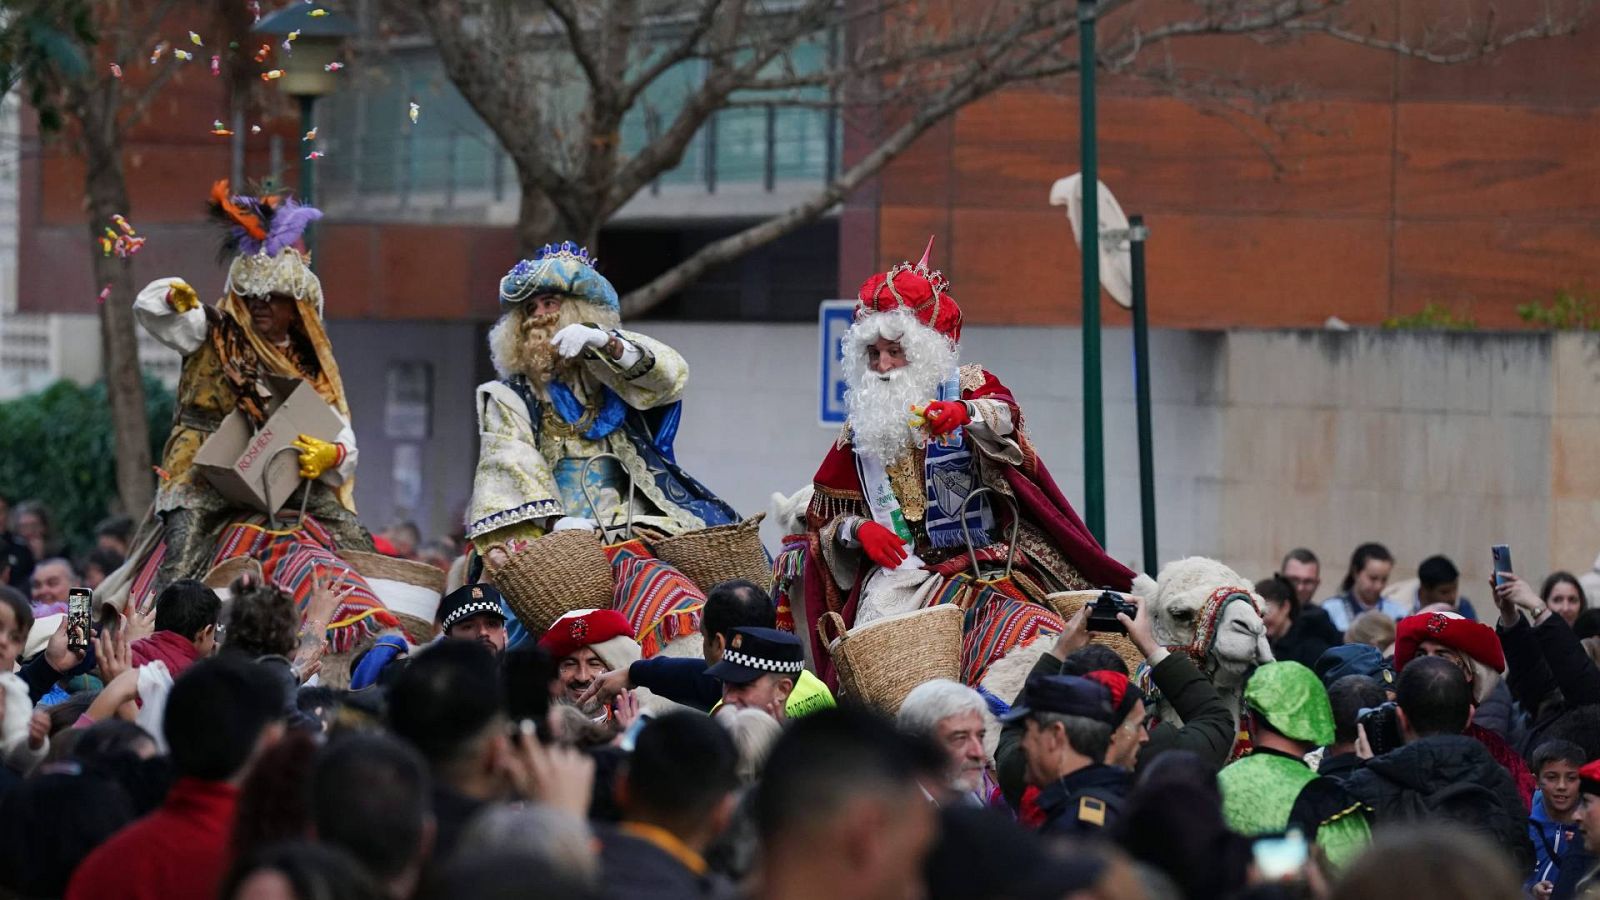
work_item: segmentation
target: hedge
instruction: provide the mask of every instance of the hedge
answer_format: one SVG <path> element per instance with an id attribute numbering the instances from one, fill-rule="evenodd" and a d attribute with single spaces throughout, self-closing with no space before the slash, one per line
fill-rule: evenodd
<path id="1" fill-rule="evenodd" d="M 33 499 L 42 501 L 51 515 L 55 535 L 71 550 L 81 552 L 91 547 L 94 526 L 107 516 L 116 500 L 113 432 L 104 383 L 85 388 L 63 380 L 37 393 L 0 404 L 0 493 L 16 502 Z M 175 397 L 157 380 L 147 375 L 144 380 L 152 459 L 157 461 L 173 420 Z M 137 519 L 145 510 L 132 510 L 127 512 Z"/>

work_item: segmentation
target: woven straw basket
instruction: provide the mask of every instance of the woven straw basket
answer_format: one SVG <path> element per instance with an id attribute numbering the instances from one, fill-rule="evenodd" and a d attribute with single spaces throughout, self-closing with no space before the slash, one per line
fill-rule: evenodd
<path id="1" fill-rule="evenodd" d="M 934 679 L 960 680 L 964 612 L 957 606 L 945 604 L 880 619 L 846 632 L 843 619 L 834 612 L 825 613 L 818 622 L 818 631 L 835 663 L 842 692 L 893 717 L 909 693 L 919 685 Z"/>
<path id="2" fill-rule="evenodd" d="M 759 528 L 765 512 L 739 523 L 716 526 L 651 541 L 651 549 L 658 558 L 682 572 L 704 591 L 723 581 L 738 579 L 748 580 L 769 591 L 771 584 L 771 564 L 760 538 Z"/>
<path id="3" fill-rule="evenodd" d="M 446 586 L 447 574 L 436 567 L 425 563 L 358 551 L 342 551 L 339 556 L 367 581 L 374 594 L 398 619 L 411 642 L 419 645 L 433 639 L 438 607 Z"/>
<path id="4" fill-rule="evenodd" d="M 608 609 L 612 606 L 614 587 L 612 567 L 602 548 L 598 532 L 580 529 L 554 531 L 537 539 L 511 557 L 506 564 L 490 573 L 490 579 L 499 589 L 525 627 L 534 635 L 540 635 L 565 613 L 581 609 Z"/>
<path id="5" fill-rule="evenodd" d="M 1145 657 L 1126 634 L 1105 632 L 1090 632 L 1090 642 L 1109 647 L 1117 653 L 1128 666 L 1130 675 L 1137 671 L 1138 666 L 1144 662 Z M 1101 590 L 1088 590 L 1055 593 L 1045 596 L 1046 604 L 1060 616 L 1067 623 L 1086 603 L 1092 603 L 1102 594 Z"/>

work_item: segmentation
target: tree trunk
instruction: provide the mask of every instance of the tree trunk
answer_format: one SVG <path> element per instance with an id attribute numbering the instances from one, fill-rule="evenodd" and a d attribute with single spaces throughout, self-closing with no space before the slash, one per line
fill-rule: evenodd
<path id="1" fill-rule="evenodd" d="M 520 203 L 516 230 L 520 252 L 523 258 L 531 257 L 544 244 L 570 240 L 597 253 L 598 240 L 603 218 L 586 206 L 582 211 L 567 211 L 551 201 L 543 191 L 527 179 L 522 179 L 520 185 Z"/>
<path id="2" fill-rule="evenodd" d="M 148 508 L 155 493 L 146 409 L 132 307 L 135 291 L 131 261 L 101 254 L 98 240 L 114 214 L 129 215 L 127 190 L 118 140 L 96 140 L 97 135 L 118 134 L 117 129 L 98 122 L 84 122 L 90 241 L 96 284 L 111 286 L 111 292 L 99 308 L 103 369 L 114 434 L 114 458 L 118 495 L 123 513 L 137 518 Z"/>

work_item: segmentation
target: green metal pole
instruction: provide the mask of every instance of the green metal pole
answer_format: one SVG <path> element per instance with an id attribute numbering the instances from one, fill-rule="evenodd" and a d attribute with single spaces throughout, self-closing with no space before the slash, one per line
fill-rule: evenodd
<path id="1" fill-rule="evenodd" d="M 1095 21 L 1097 12 L 1095 0 L 1080 0 L 1077 7 L 1080 47 L 1080 132 L 1083 205 L 1082 214 L 1082 354 L 1084 467 L 1085 479 L 1085 521 L 1094 538 L 1105 544 L 1105 499 L 1099 301 L 1100 295 L 1099 257 L 1100 229 L 1098 218 L 1098 179 L 1095 96 Z"/>
<path id="2" fill-rule="evenodd" d="M 316 161 L 304 159 L 316 145 L 297 140 L 296 144 L 300 157 L 300 183 L 301 203 L 310 206 L 315 206 L 315 181 Z M 304 94 L 296 96 L 299 103 L 301 135 L 308 134 L 315 126 L 315 95 Z M 303 238 L 313 269 L 316 261 L 315 250 L 315 224 L 307 226 Z"/>
<path id="3" fill-rule="evenodd" d="M 1144 570 L 1154 578 L 1160 563 L 1157 547 L 1157 532 L 1153 454 L 1152 421 L 1145 271 L 1145 241 L 1149 235 L 1140 215 L 1130 217 L 1130 235 L 1132 282 L 1132 300 L 1137 426 Z"/>

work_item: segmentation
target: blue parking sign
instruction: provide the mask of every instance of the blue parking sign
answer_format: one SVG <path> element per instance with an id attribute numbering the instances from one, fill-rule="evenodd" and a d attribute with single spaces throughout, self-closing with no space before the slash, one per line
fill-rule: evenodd
<path id="1" fill-rule="evenodd" d="M 842 426 L 846 420 L 845 392 L 847 388 L 847 380 L 841 352 L 841 342 L 852 322 L 856 302 L 852 300 L 826 300 L 821 302 L 818 315 L 820 360 L 819 369 L 819 424 L 824 427 L 835 428 Z"/>

